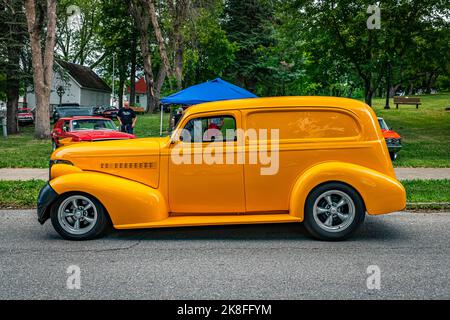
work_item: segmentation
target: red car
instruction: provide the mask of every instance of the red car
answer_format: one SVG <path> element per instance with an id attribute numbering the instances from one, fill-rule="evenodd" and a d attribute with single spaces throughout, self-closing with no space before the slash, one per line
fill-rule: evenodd
<path id="1" fill-rule="evenodd" d="M 390 129 L 383 118 L 379 117 L 378 116 L 378 121 L 380 125 L 383 136 L 385 139 L 391 159 L 394 160 L 398 157 L 398 153 L 402 147 L 401 142 L 401 136 L 396 132 Z"/>
<path id="2" fill-rule="evenodd" d="M 77 117 L 64 118 L 60 118 L 55 124 L 51 133 L 53 150 L 61 146 L 81 142 L 87 142 L 111 140 L 130 139 L 136 138 L 131 134 L 120 132 L 112 120 L 103 117 L 95 116 L 75 116 Z"/>
<path id="3" fill-rule="evenodd" d="M 34 121 L 34 116 L 30 109 L 28 108 L 19 108 L 18 110 L 17 119 L 19 124 L 32 124 Z"/>

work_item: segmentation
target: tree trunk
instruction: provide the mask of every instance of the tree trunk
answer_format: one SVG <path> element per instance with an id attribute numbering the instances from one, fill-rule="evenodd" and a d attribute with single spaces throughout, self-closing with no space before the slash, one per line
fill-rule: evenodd
<path id="1" fill-rule="evenodd" d="M 414 84 L 411 82 L 410 81 L 409 90 L 408 88 L 408 93 L 406 94 L 411 95 L 413 94 L 414 87 Z"/>
<path id="2" fill-rule="evenodd" d="M 365 103 L 371 107 L 372 107 L 372 102 L 373 92 L 370 80 L 365 80 L 364 83 L 365 102 Z"/>
<path id="3" fill-rule="evenodd" d="M 183 70 L 184 41 L 183 28 L 184 24 L 186 23 L 188 10 L 190 5 L 190 0 L 178 0 L 175 8 L 171 8 L 174 22 L 175 20 L 174 29 L 175 56 L 174 63 L 175 75 L 177 83 L 178 90 L 182 90 Z"/>
<path id="4" fill-rule="evenodd" d="M 6 82 L 7 114 L 7 130 L 9 134 L 14 134 L 18 133 L 18 125 L 17 118 L 19 95 L 19 83 L 18 70 L 20 70 L 20 60 L 19 53 L 16 48 L 9 47 L 7 51 L 8 55 L 8 67 L 6 73 Z"/>
<path id="5" fill-rule="evenodd" d="M 390 98 L 394 97 L 396 92 L 401 85 L 402 84 L 398 84 L 392 87 L 391 85 L 391 88 L 389 92 L 389 94 Z"/>
<path id="6" fill-rule="evenodd" d="M 156 107 L 158 107 L 160 103 L 161 94 L 161 90 L 166 76 L 166 73 L 163 67 L 161 67 L 158 73 L 157 78 L 155 90 L 155 99 Z"/>
<path id="7" fill-rule="evenodd" d="M 11 79 L 8 76 L 6 80 L 7 106 L 7 128 L 8 134 L 14 134 L 18 133 L 18 127 L 17 116 L 19 96 L 19 84 L 17 79 Z"/>
<path id="8" fill-rule="evenodd" d="M 172 75 L 169 61 L 164 41 L 159 24 L 154 3 L 153 0 L 144 0 L 152 23 L 156 39 L 157 39 L 161 59 L 167 75 Z"/>
<path id="9" fill-rule="evenodd" d="M 56 0 L 47 0 L 46 12 L 47 24 L 45 30 L 43 25 L 44 17 L 40 16 L 44 14 L 44 10 L 40 7 L 39 17 L 36 16 L 36 4 L 34 0 L 25 0 L 25 11 L 26 15 L 32 55 L 33 74 L 36 102 L 35 137 L 41 139 L 50 138 L 50 124 L 49 111 L 50 97 L 53 74 L 54 51 L 55 45 L 56 17 Z M 42 55 L 40 34 L 45 34 L 44 52 Z"/>
<path id="10" fill-rule="evenodd" d="M 430 74 L 427 80 L 426 84 L 426 88 L 425 93 L 427 94 L 431 94 L 431 88 L 433 83 L 434 73 L 430 73 Z"/>
<path id="11" fill-rule="evenodd" d="M 151 113 L 156 109 L 154 98 L 154 78 L 152 68 L 152 64 L 151 55 L 149 47 L 149 39 L 148 34 L 149 18 L 145 11 L 143 8 L 147 6 L 147 0 L 136 0 L 134 1 L 130 1 L 129 7 L 130 11 L 134 18 L 136 23 L 136 26 L 139 32 L 139 43 L 143 60 L 144 73 L 147 89 L 147 101 L 146 112 Z"/>

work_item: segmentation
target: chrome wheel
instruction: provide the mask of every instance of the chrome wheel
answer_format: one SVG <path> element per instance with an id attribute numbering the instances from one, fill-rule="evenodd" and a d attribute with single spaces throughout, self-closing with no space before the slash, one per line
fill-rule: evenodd
<path id="1" fill-rule="evenodd" d="M 316 200 L 313 207 L 313 216 L 315 221 L 320 228 L 329 232 L 339 232 L 344 230 L 351 225 L 355 217 L 355 205 L 351 197 L 344 192 L 339 190 L 330 190 L 321 194 Z"/>
<path id="2" fill-rule="evenodd" d="M 98 216 L 97 210 L 91 199 L 81 195 L 73 195 L 65 199 L 59 206 L 57 214 L 58 221 L 61 227 L 68 233 L 76 235 L 83 235 L 90 231 L 96 224 Z"/>

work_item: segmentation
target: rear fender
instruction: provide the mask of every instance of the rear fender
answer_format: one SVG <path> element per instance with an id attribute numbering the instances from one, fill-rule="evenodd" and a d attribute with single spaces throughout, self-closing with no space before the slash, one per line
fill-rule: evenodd
<path id="1" fill-rule="evenodd" d="M 312 167 L 305 171 L 297 180 L 292 190 L 290 200 L 290 214 L 303 220 L 304 212 L 304 206 L 308 195 L 317 186 L 327 182 L 340 182 L 345 183 L 352 187 L 361 195 L 366 207 L 367 213 L 373 215 L 382 214 L 402 210 L 406 207 L 406 193 L 404 188 L 400 182 L 394 178 L 371 169 L 350 163 L 338 162 L 326 162 Z"/>

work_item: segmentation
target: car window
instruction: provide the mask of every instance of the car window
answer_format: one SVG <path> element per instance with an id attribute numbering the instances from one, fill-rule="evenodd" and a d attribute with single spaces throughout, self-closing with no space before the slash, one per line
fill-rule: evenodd
<path id="1" fill-rule="evenodd" d="M 224 116 L 204 117 L 195 118 L 188 121 L 188 122 L 183 129 L 180 138 L 185 142 L 197 142 L 230 141 L 235 141 L 236 137 L 236 122 L 233 116 L 225 115 Z"/>
<path id="2" fill-rule="evenodd" d="M 62 130 L 66 132 L 70 131 L 70 121 L 64 121 L 62 129 L 64 129 Z"/>
<path id="3" fill-rule="evenodd" d="M 389 129 L 385 121 L 383 120 L 385 119 L 378 119 L 379 124 L 381 128 L 381 129 L 388 130 L 389 130 Z"/>
<path id="4" fill-rule="evenodd" d="M 109 120 L 93 119 L 78 119 L 72 121 L 72 128 L 74 131 L 91 130 L 116 130 L 116 128 L 113 122 Z"/>

